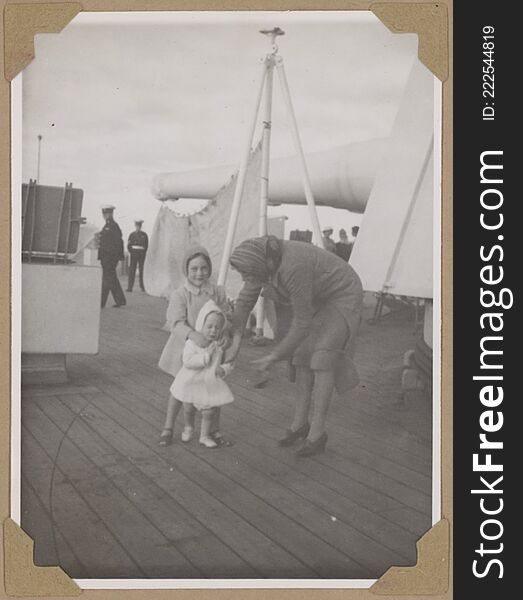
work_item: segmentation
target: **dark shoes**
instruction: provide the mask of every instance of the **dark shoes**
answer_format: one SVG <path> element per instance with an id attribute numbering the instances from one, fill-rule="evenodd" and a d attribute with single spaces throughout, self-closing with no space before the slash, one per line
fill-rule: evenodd
<path id="1" fill-rule="evenodd" d="M 230 447 L 234 445 L 234 442 L 231 441 L 224 438 L 221 432 L 217 431 L 210 434 L 210 438 L 216 443 L 218 447 Z"/>
<path id="2" fill-rule="evenodd" d="M 295 431 L 287 429 L 285 437 L 278 441 L 278 445 L 284 447 L 289 447 L 299 440 L 304 438 L 304 441 L 302 445 L 296 453 L 297 457 L 307 457 L 316 455 L 324 451 L 325 449 L 328 437 L 325 431 L 318 439 L 313 442 L 307 439 L 306 439 L 310 429 L 310 424 L 307 423 Z"/>
<path id="3" fill-rule="evenodd" d="M 282 447 L 288 447 L 292 445 L 300 439 L 306 438 L 309 432 L 310 424 L 306 423 L 296 431 L 293 431 L 289 429 L 286 430 L 286 434 L 283 438 L 278 441 L 278 445 Z"/>
<path id="4" fill-rule="evenodd" d="M 326 445 L 328 437 L 325 431 L 318 439 L 311 443 L 307 438 L 301 448 L 297 451 L 296 455 L 299 457 L 309 457 L 324 452 Z"/>
<path id="5" fill-rule="evenodd" d="M 160 436 L 159 441 L 159 445 L 162 446 L 167 446 L 171 445 L 173 437 L 173 430 L 168 428 L 163 430 Z"/>
<path id="6" fill-rule="evenodd" d="M 126 305 L 126 303 L 116 303 L 112 306 L 115 308 L 118 308 Z"/>

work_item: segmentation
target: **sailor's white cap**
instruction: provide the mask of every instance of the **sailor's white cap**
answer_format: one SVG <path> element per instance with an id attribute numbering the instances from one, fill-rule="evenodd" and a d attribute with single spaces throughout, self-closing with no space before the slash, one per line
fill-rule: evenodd
<path id="1" fill-rule="evenodd" d="M 142 219 L 134 219 L 134 223 L 137 224 L 143 224 L 144 220 Z"/>
<path id="2" fill-rule="evenodd" d="M 116 207 L 114 205 L 106 204 L 105 204 L 101 206 L 101 208 L 102 212 L 106 212 L 115 210 Z"/>
<path id="3" fill-rule="evenodd" d="M 327 226 L 323 227 L 322 232 L 331 231 L 333 232 L 334 231 L 333 227 L 329 225 L 330 226 Z"/>

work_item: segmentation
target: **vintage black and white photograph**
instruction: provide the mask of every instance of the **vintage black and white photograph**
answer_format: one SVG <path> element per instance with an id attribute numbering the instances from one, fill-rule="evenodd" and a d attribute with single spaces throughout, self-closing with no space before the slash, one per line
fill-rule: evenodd
<path id="1" fill-rule="evenodd" d="M 35 58 L 13 84 L 15 166 L 13 173 L 13 271 L 20 275 L 20 291 L 13 303 L 17 392 L 13 517 L 34 541 L 35 565 L 60 567 L 82 587 L 125 587 L 128 579 L 140 587 L 218 587 L 222 581 L 248 580 L 250 586 L 368 587 L 392 566 L 416 565 L 416 543 L 439 519 L 439 213 L 440 83 L 419 60 L 417 35 L 391 32 L 371 11 L 286 12 L 81 13 L 59 33 L 35 36 Z"/>

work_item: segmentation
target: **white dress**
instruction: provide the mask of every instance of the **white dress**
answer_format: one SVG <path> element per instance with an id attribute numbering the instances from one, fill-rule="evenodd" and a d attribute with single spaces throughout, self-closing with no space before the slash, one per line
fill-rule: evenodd
<path id="1" fill-rule="evenodd" d="M 199 410 L 222 406 L 233 401 L 233 394 L 223 379 L 216 375 L 216 367 L 221 366 L 227 375 L 233 368 L 229 363 L 221 364 L 223 349 L 215 343 L 211 343 L 207 348 L 201 348 L 188 338 L 185 343 L 182 359 L 183 365 L 176 377 L 170 389 L 172 395 L 180 401 L 193 404 Z"/>

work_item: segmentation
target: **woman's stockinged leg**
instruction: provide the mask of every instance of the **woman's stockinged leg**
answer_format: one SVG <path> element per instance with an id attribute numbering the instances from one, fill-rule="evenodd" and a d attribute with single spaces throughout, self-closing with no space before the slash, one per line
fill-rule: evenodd
<path id="1" fill-rule="evenodd" d="M 314 393 L 315 395 L 312 420 L 308 438 L 310 442 L 314 442 L 324 433 L 327 414 L 334 389 L 335 378 L 333 370 L 318 370 L 314 372 Z"/>
<path id="2" fill-rule="evenodd" d="M 310 368 L 298 366 L 296 369 L 296 381 L 298 389 L 298 394 L 296 400 L 294 418 L 291 427 L 291 431 L 296 431 L 306 424 L 308 421 L 312 396 L 312 392 L 314 381 L 314 373 Z"/>

